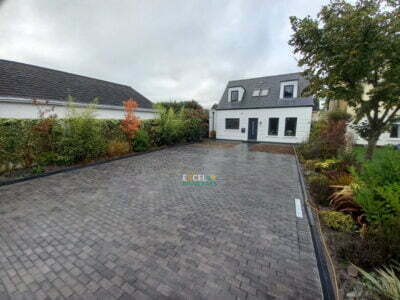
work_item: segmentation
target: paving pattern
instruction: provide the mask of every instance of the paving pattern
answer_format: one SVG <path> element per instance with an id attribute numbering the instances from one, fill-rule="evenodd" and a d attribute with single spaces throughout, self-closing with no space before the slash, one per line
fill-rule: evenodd
<path id="1" fill-rule="evenodd" d="M 294 199 L 301 197 L 294 156 L 248 151 L 247 144 L 239 144 L 232 148 L 207 147 L 195 145 L 181 146 L 113 162 L 7 186 L 0 187 L 0 299 L 227 299 L 321 299 L 321 287 L 311 237 L 306 219 L 296 218 Z M 216 186 L 187 186 L 182 183 L 182 175 L 191 173 L 217 176 Z"/>

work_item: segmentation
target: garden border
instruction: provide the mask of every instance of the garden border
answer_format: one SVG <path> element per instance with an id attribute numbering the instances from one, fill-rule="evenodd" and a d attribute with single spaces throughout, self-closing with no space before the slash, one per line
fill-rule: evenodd
<path id="1" fill-rule="evenodd" d="M 324 251 L 322 238 L 318 232 L 316 227 L 314 213 L 307 202 L 310 197 L 307 189 L 306 189 L 304 177 L 295 146 L 293 146 L 298 174 L 299 176 L 302 195 L 306 216 L 308 220 L 310 230 L 316 256 L 317 261 L 317 265 L 319 272 L 321 283 L 324 299 L 331 300 L 338 299 L 333 286 L 332 280 L 331 273 L 327 265 L 327 261 L 326 256 L 330 254 Z"/>
<path id="2" fill-rule="evenodd" d="M 189 142 L 187 143 L 177 144 L 169 146 L 162 146 L 158 148 L 149 150 L 148 151 L 131 153 L 126 155 L 116 157 L 108 159 L 104 159 L 89 163 L 81 165 L 79 165 L 63 168 L 56 170 L 47 172 L 42 174 L 34 175 L 29 176 L 0 182 L 0 187 L 13 184 L 31 180 L 35 179 L 49 176 L 61 173 L 64 173 L 84 168 L 104 164 L 115 161 L 133 157 L 144 155 L 150 153 L 173 148 L 181 146 L 184 146 L 196 143 L 197 142 Z"/>

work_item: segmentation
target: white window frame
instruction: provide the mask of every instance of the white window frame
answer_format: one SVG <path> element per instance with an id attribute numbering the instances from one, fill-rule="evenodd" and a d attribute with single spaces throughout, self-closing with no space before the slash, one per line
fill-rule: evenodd
<path id="1" fill-rule="evenodd" d="M 233 103 L 238 103 L 242 101 L 244 96 L 245 90 L 243 87 L 239 86 L 235 87 L 232 87 L 228 88 L 228 102 L 232 102 L 231 99 L 231 92 L 234 91 L 238 91 L 238 101 L 234 101 Z"/>
<path id="2" fill-rule="evenodd" d="M 389 139 L 394 140 L 399 140 L 400 138 L 400 123 L 395 122 L 397 123 L 392 124 L 392 126 L 396 125 L 397 127 L 397 131 L 398 137 L 392 137 L 391 135 L 391 131 L 389 131 Z"/>
<path id="3" fill-rule="evenodd" d="M 264 97 L 269 95 L 269 88 L 264 88 L 266 89 L 262 89 L 260 95 L 260 96 L 264 96 Z"/>
<path id="4" fill-rule="evenodd" d="M 285 81 L 280 83 L 280 99 L 293 99 L 298 97 L 298 81 Z M 283 97 L 284 93 L 284 87 L 288 85 L 293 85 L 293 98 L 285 98 Z"/>
<path id="5" fill-rule="evenodd" d="M 253 90 L 252 96 L 255 97 L 259 97 L 260 95 L 261 90 L 260 89 L 257 89 Z"/>

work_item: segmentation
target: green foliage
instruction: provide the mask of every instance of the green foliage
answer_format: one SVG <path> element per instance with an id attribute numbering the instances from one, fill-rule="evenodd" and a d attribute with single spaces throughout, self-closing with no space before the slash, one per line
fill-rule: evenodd
<path id="1" fill-rule="evenodd" d="M 306 67 L 305 75 L 311 81 L 304 94 L 331 100 L 344 100 L 355 110 L 356 116 L 354 121 L 357 125 L 363 118 L 367 121 L 362 127 L 362 133 L 369 143 L 368 159 L 370 159 L 378 138 L 396 118 L 396 114 L 400 109 L 400 69 L 399 58 L 400 54 L 399 21 L 400 7 L 397 1 L 388 0 L 378 1 L 368 1 L 358 0 L 353 3 L 342 1 L 333 1 L 322 7 L 317 19 L 308 16 L 302 19 L 291 17 L 293 34 L 289 44 L 294 47 L 294 53 L 300 55 L 299 66 Z M 369 101 L 364 101 L 365 87 L 367 83 L 371 87 L 368 91 Z"/>
<path id="2" fill-rule="evenodd" d="M 109 157 L 120 156 L 126 154 L 130 152 L 130 146 L 129 142 L 125 141 L 116 140 L 109 142 L 107 145 L 107 154 Z"/>
<path id="3" fill-rule="evenodd" d="M 351 117 L 352 117 L 351 114 L 350 114 L 343 110 L 339 109 L 334 109 L 336 110 L 329 111 L 326 116 L 328 121 L 333 122 L 338 122 L 343 121 L 347 122 L 350 121 Z"/>
<path id="4" fill-rule="evenodd" d="M 196 101 L 194 100 L 190 100 L 192 101 L 184 101 L 176 102 L 178 101 L 165 102 L 161 102 L 156 105 L 157 108 L 159 108 L 159 106 L 163 106 L 167 110 L 171 108 L 177 113 L 181 111 L 182 109 L 195 110 L 203 110 L 202 106 Z"/>
<path id="5" fill-rule="evenodd" d="M 133 150 L 136 152 L 140 152 L 148 150 L 151 146 L 150 141 L 150 137 L 147 131 L 143 128 L 140 129 L 140 130 L 136 132 L 133 142 Z"/>
<path id="6" fill-rule="evenodd" d="M 182 111 L 178 114 L 171 108 L 167 109 L 161 105 L 157 105 L 158 111 L 158 117 L 156 120 L 155 134 L 156 138 L 155 143 L 158 145 L 169 145 L 181 142 L 183 141 L 184 137 L 183 138 L 184 122 L 182 116 Z"/>
<path id="7" fill-rule="evenodd" d="M 58 154 L 54 152 L 43 152 L 38 156 L 37 160 L 37 164 L 40 166 L 45 166 L 57 164 L 60 162 L 60 158 Z M 62 164 L 62 161 L 61 162 Z"/>
<path id="8" fill-rule="evenodd" d="M 298 146 L 298 148 L 302 158 L 306 160 L 313 159 L 323 159 L 332 158 L 336 157 L 340 149 L 344 147 L 345 143 L 345 139 L 346 125 L 345 121 L 337 121 L 325 119 L 320 120 L 312 123 L 311 128 L 310 136 L 308 142 L 303 143 Z"/>
<path id="9" fill-rule="evenodd" d="M 399 278 L 400 270 L 400 264 L 396 262 L 390 267 L 385 267 L 378 269 L 373 273 L 369 273 L 359 268 L 358 269 L 363 277 L 363 284 L 367 289 L 368 292 L 372 294 L 372 296 L 379 297 L 379 299 L 400 299 L 400 276 Z"/>
<path id="10" fill-rule="evenodd" d="M 9 165 L 11 168 L 17 166 L 27 167 L 31 166 L 39 152 L 38 142 L 38 138 L 33 129 L 33 128 L 38 122 L 38 120 L 22 120 L 22 121 L 15 119 L 2 119 L 0 122 L 0 141 L 1 145 L 0 156 L 0 165 Z"/>
<path id="11" fill-rule="evenodd" d="M 330 170 L 335 168 L 339 162 L 339 160 L 335 159 L 327 159 L 322 161 L 316 162 L 314 163 L 315 167 L 324 170 Z"/>
<path id="12" fill-rule="evenodd" d="M 106 152 L 106 143 L 101 130 L 100 122 L 94 118 L 94 112 L 92 107 L 89 107 L 82 111 L 78 111 L 73 106 L 69 108 L 69 112 L 67 118 L 63 120 L 63 134 L 58 142 L 58 151 L 61 156 L 65 157 L 66 161 L 70 163 L 75 163 L 81 161 L 91 161 L 103 156 Z"/>
<path id="13" fill-rule="evenodd" d="M 353 232 L 355 229 L 356 225 L 351 216 L 352 215 L 350 215 L 335 211 L 320 211 L 319 215 L 325 224 L 329 227 L 335 230 L 342 232 Z"/>
<path id="14" fill-rule="evenodd" d="M 379 159 L 375 159 L 364 163 L 362 169 L 358 172 L 354 170 L 354 176 L 359 183 L 359 187 L 355 192 L 355 201 L 362 206 L 368 220 L 372 225 L 379 226 L 386 228 L 390 228 L 395 221 L 400 219 L 400 152 L 393 149 L 387 148 L 381 155 Z"/>
<path id="15" fill-rule="evenodd" d="M 360 169 L 360 164 L 358 161 L 357 157 L 357 153 L 351 150 L 349 151 L 340 150 L 338 154 L 338 159 L 339 161 L 337 166 L 339 170 L 339 171 L 346 172 L 350 172 L 352 168 Z"/>
<path id="16" fill-rule="evenodd" d="M 99 124 L 100 123 L 102 135 L 103 135 L 105 140 L 110 141 L 110 140 L 117 141 L 125 141 L 126 137 L 125 133 L 121 130 L 121 120 L 116 120 L 107 119 L 103 120 L 98 120 Z"/>
<path id="17" fill-rule="evenodd" d="M 141 122 L 140 130 L 136 133 L 134 138 L 128 141 L 126 135 L 121 128 L 121 120 L 100 120 L 94 118 L 94 105 L 90 105 L 86 110 L 77 109 L 71 100 L 70 102 L 66 119 L 58 119 L 53 115 L 46 117 L 42 114 L 39 120 L 0 119 L 0 173 L 7 172 L 14 169 L 23 168 L 42 167 L 52 165 L 70 165 L 75 163 L 96 160 L 106 155 L 111 156 L 122 155 L 131 151 L 130 146 L 135 151 L 145 151 L 154 146 L 169 145 L 185 141 L 198 141 L 208 133 L 208 121 L 207 113 L 201 109 L 183 109 L 176 113 L 173 108 L 166 109 L 161 104 L 159 117 L 154 120 L 146 120 Z M 198 107 L 194 104 L 190 103 L 188 107 Z"/>
<path id="18" fill-rule="evenodd" d="M 44 173 L 46 171 L 41 167 L 36 167 L 32 168 L 32 174 L 36 174 L 35 175 Z"/>
<path id="19" fill-rule="evenodd" d="M 322 205 L 324 206 L 328 206 L 329 204 L 329 197 L 331 192 L 329 186 L 329 181 L 328 177 L 322 174 L 314 174 L 308 177 L 308 181 L 310 188 L 310 192 L 313 198 L 317 203 Z"/>

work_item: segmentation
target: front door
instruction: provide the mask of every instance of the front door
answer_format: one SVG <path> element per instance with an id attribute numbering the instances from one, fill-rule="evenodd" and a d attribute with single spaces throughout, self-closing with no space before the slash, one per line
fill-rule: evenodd
<path id="1" fill-rule="evenodd" d="M 257 140 L 258 121 L 258 119 L 256 118 L 249 118 L 248 125 L 248 140 Z"/>

